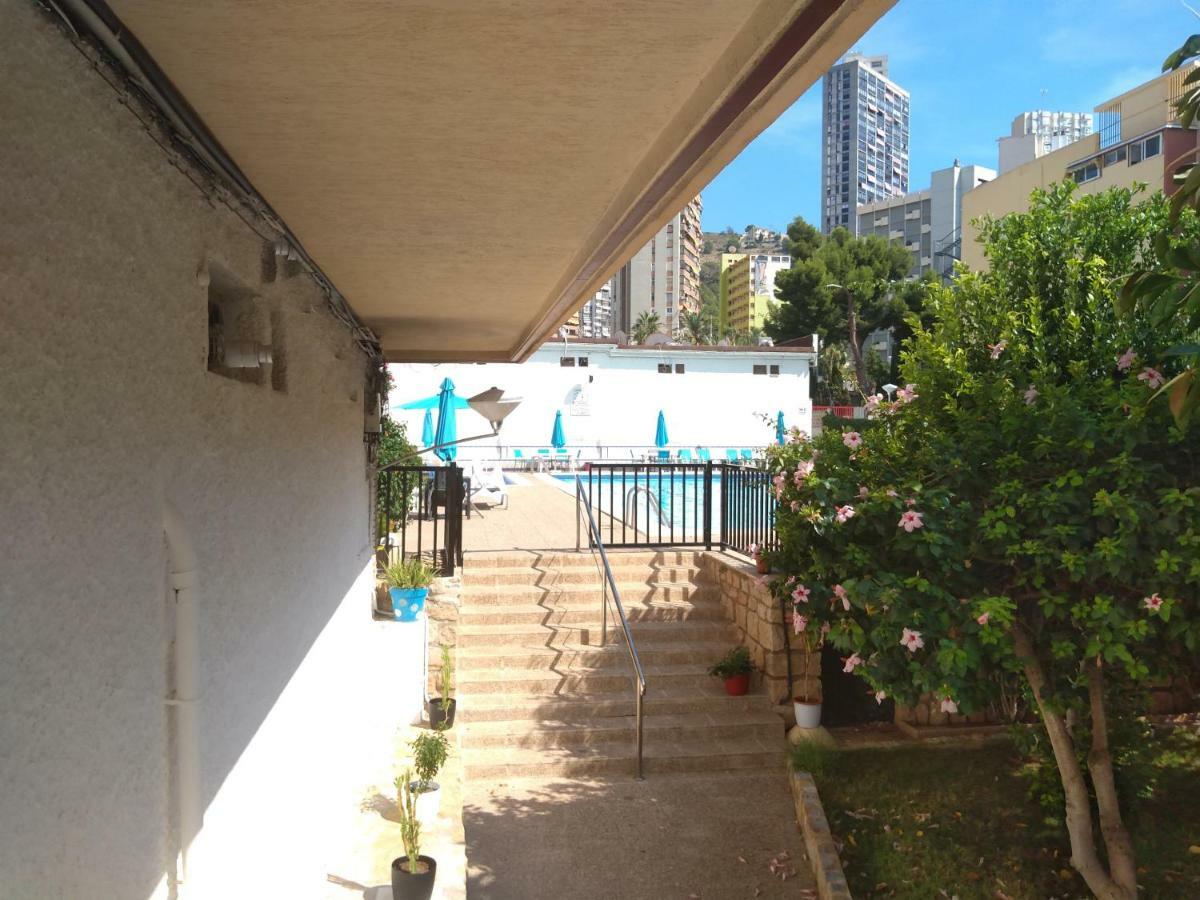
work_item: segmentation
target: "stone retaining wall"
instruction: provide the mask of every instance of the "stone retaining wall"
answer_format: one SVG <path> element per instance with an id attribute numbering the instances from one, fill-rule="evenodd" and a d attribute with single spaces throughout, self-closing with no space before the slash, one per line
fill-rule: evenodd
<path id="1" fill-rule="evenodd" d="M 753 662 L 761 674 L 765 690 L 773 704 L 790 701 L 787 683 L 787 653 L 785 649 L 783 611 L 765 584 L 761 583 L 754 565 L 727 554 L 709 551 L 696 554 L 704 581 L 719 585 L 721 601 L 726 614 L 737 627 L 741 642 L 749 648 Z M 820 652 L 813 653 L 808 684 L 804 684 L 805 648 L 793 644 L 791 650 L 794 692 L 820 698 Z"/>

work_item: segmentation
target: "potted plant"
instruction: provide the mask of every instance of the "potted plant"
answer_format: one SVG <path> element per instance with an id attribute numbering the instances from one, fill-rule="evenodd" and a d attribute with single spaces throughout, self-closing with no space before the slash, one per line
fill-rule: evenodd
<path id="1" fill-rule="evenodd" d="M 407 771 L 397 782 L 405 785 L 401 793 L 400 816 L 401 837 L 405 854 L 391 862 L 391 885 L 393 900 L 427 900 L 431 897 L 436 875 L 436 861 L 431 857 L 420 855 L 420 839 L 421 825 L 416 811 L 417 795 L 411 788 L 411 772 Z"/>
<path id="2" fill-rule="evenodd" d="M 749 548 L 750 554 L 754 559 L 758 574 L 768 574 L 770 570 L 766 555 L 766 549 L 755 543 L 752 543 Z"/>
<path id="3" fill-rule="evenodd" d="M 738 646 L 729 651 L 724 657 L 709 669 L 709 674 L 715 677 L 722 678 L 727 693 L 732 696 L 739 696 L 744 695 L 748 692 L 750 674 L 754 669 L 748 648 L 744 646 Z"/>
<path id="4" fill-rule="evenodd" d="M 429 703 L 429 719 L 431 727 L 438 730 L 447 730 L 453 726 L 455 717 L 456 701 L 449 697 L 453 671 L 453 666 L 449 646 L 441 645 L 441 670 L 439 679 L 441 691 L 441 698 L 430 698 Z"/>
<path id="5" fill-rule="evenodd" d="M 809 684 L 810 660 L 819 650 L 822 642 L 819 638 L 813 639 L 807 631 L 802 634 L 805 652 L 804 657 L 803 686 L 798 694 L 793 697 L 794 708 L 797 725 L 802 728 L 811 729 L 820 727 L 822 704 L 819 694 L 809 692 Z"/>
<path id="6" fill-rule="evenodd" d="M 441 731 L 424 731 L 410 744 L 413 754 L 413 767 L 417 777 L 416 781 L 402 783 L 397 778 L 396 785 L 399 793 L 402 797 L 406 789 L 416 797 L 418 819 L 428 824 L 436 818 L 440 802 L 440 785 L 433 779 L 448 757 L 449 747 L 445 734 Z"/>
<path id="7" fill-rule="evenodd" d="M 434 574 L 433 569 L 417 556 L 395 562 L 387 568 L 386 575 L 395 616 L 399 621 L 414 621 L 423 609 Z"/>

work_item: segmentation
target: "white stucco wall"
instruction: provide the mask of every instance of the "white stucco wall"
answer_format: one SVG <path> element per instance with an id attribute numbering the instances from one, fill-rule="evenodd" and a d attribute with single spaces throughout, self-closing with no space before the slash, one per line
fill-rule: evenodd
<path id="1" fill-rule="evenodd" d="M 565 438 L 572 451 L 581 450 L 583 459 L 606 458 L 629 461 L 629 447 L 653 447 L 658 411 L 664 411 L 672 448 L 710 447 L 716 459 L 719 447 L 759 448 L 774 440 L 774 416 L 783 410 L 786 426 L 811 431 L 812 409 L 808 384 L 811 353 L 762 350 L 615 349 L 612 345 L 555 342 L 541 347 L 525 364 L 447 365 L 409 364 L 390 366 L 397 385 L 390 398 L 392 416 L 406 423 L 414 443 L 420 438 L 424 412 L 400 409 L 402 403 L 436 393 L 442 380 L 449 376 L 464 399 L 495 385 L 524 401 L 504 423 L 499 441 L 492 439 L 460 446 L 459 459 L 511 457 L 512 448 L 549 447 L 556 410 L 562 410 Z M 458 413 L 459 437 L 491 431 L 485 421 L 470 409 Z M 560 356 L 588 357 L 587 367 L 561 367 Z M 780 376 L 753 375 L 753 365 L 779 365 Z M 671 364 L 673 374 L 659 374 L 658 363 Z M 685 366 L 684 374 L 673 373 L 678 362 Z M 587 402 L 576 403 L 581 390 Z"/>
<path id="2" fill-rule="evenodd" d="M 378 752 L 398 718 L 413 714 L 417 688 L 404 688 L 420 656 L 372 623 L 367 470 L 362 438 L 364 357 L 307 277 L 260 283 L 261 240 L 227 207 L 212 202 L 175 166 L 89 63 L 33 3 L 6 3 L 0 48 L 5 136 L 0 141 L 0 700 L 0 896 L 7 898 L 142 898 L 164 894 L 168 859 L 168 600 L 163 511 L 168 502 L 178 509 L 198 556 L 201 785 L 206 821 L 193 847 L 190 897 L 320 896 L 335 835 L 329 831 L 358 799 L 345 796 L 363 753 Z M 207 372 L 207 292 L 196 276 L 211 260 L 225 266 L 276 318 L 287 352 L 287 391 L 238 382 Z"/>

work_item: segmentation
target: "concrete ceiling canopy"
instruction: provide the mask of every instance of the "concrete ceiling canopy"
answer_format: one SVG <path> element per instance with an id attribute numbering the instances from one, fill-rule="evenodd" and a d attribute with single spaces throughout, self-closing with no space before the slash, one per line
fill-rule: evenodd
<path id="1" fill-rule="evenodd" d="M 380 340 L 386 358 L 393 361 L 516 360 L 526 357 L 653 234 L 852 45 L 895 0 L 613 0 L 599 5 L 562 0 L 322 0 L 166 2 L 162 0 L 109 0 L 109 5 L 300 244 Z"/>

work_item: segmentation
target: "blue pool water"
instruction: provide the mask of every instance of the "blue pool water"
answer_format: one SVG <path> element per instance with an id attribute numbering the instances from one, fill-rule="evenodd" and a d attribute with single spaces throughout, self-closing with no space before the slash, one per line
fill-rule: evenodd
<path id="1" fill-rule="evenodd" d="M 667 474 L 649 474 L 643 471 L 626 475 L 594 475 L 589 479 L 586 472 L 580 476 L 585 492 L 590 490 L 593 509 L 644 529 L 648 527 L 652 533 L 657 533 L 661 525 L 664 534 L 673 527 L 676 540 L 690 539 L 702 535 L 705 523 L 703 513 L 704 492 L 703 475 L 675 473 L 674 478 Z M 575 475 L 553 475 L 554 479 L 569 493 L 575 493 Z M 719 509 L 721 490 L 719 475 L 712 478 L 713 508 Z M 661 523 L 646 490 L 652 492 L 662 511 Z"/>

